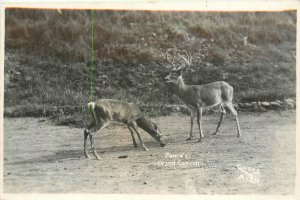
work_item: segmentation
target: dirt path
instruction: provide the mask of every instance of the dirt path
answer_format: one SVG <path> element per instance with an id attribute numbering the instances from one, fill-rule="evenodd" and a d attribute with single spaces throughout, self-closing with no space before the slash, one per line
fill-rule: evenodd
<path id="1" fill-rule="evenodd" d="M 152 121 L 157 122 L 168 144 L 163 148 L 142 131 L 142 136 L 149 151 L 144 151 L 133 147 L 129 131 L 125 127 L 112 125 L 96 136 L 95 143 L 102 160 L 86 159 L 83 154 L 83 129 L 53 126 L 50 122 L 40 122 L 35 118 L 6 118 L 4 124 L 4 193 L 97 193 L 166 194 L 294 194 L 295 166 L 295 139 L 296 135 L 295 124 L 296 112 L 271 112 L 260 114 L 240 114 L 240 122 L 243 133 L 241 140 L 237 138 L 235 124 L 233 119 L 229 114 L 221 126 L 221 132 L 217 135 L 211 135 L 215 129 L 220 115 L 203 116 L 203 128 L 205 136 L 201 144 L 191 141 L 185 141 L 189 135 L 189 117 L 177 115 L 152 119 Z M 194 126 L 195 134 L 198 138 L 197 126 Z M 128 158 L 117 158 L 124 155 Z"/>

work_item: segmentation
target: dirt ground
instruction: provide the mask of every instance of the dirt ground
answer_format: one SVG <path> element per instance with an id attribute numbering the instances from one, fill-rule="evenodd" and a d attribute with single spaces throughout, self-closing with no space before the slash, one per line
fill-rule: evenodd
<path id="1" fill-rule="evenodd" d="M 295 111 L 285 111 L 283 112 L 251 113 L 240 113 L 239 117 L 242 131 L 242 138 L 237 138 L 234 118 L 228 114 L 225 118 L 221 127 L 221 132 L 217 135 L 212 135 L 219 119 L 219 114 L 204 116 L 203 121 L 204 138 L 200 144 L 196 140 L 188 141 L 190 121 L 188 116 L 175 115 L 150 119 L 154 122 L 157 122 L 167 142 L 166 147 L 161 147 L 146 133 L 141 131 L 142 136 L 149 151 L 143 151 L 139 148 L 134 148 L 129 130 L 123 126 L 117 125 L 111 125 L 96 135 L 95 142 L 98 152 L 102 159 L 98 161 L 92 156 L 88 159 L 83 156 L 83 129 L 58 126 L 53 126 L 49 121 L 41 122 L 36 118 L 5 118 L 4 125 L 4 173 L 3 181 L 4 193 L 102 193 L 159 194 L 294 194 L 295 185 L 296 115 Z M 194 130 L 195 136 L 199 137 L 195 122 Z"/>

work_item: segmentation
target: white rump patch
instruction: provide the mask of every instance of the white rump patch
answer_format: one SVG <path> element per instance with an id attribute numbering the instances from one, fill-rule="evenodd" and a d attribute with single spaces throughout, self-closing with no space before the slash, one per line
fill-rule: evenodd
<path id="1" fill-rule="evenodd" d="M 91 106 L 94 111 L 95 106 L 95 102 L 91 102 L 89 103 L 88 104 L 89 109 Z"/>

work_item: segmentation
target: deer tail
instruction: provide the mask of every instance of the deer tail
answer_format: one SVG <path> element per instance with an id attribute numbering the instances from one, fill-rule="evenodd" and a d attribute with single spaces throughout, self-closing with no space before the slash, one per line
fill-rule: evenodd
<path id="1" fill-rule="evenodd" d="M 95 102 L 89 102 L 88 105 L 88 107 L 91 113 L 94 120 L 95 121 L 96 121 L 95 108 Z"/>

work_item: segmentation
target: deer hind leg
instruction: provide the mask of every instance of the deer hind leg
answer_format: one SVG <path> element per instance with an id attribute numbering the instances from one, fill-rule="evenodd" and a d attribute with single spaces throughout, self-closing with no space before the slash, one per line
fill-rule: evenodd
<path id="1" fill-rule="evenodd" d="M 133 122 L 130 123 L 130 124 L 133 129 L 137 134 L 143 149 L 143 150 L 148 151 L 148 150 L 144 144 L 138 131 L 137 125 Z"/>
<path id="2" fill-rule="evenodd" d="M 195 116 L 195 112 L 197 112 L 193 109 L 190 109 L 191 117 L 191 122 L 190 133 L 190 137 L 186 140 L 192 140 L 193 138 L 193 125 Z"/>
<path id="3" fill-rule="evenodd" d="M 241 133 L 240 126 L 239 127 L 239 122 L 237 112 L 233 106 L 232 103 L 227 103 L 226 105 L 231 112 L 235 117 L 237 128 L 237 137 L 240 137 Z"/>
<path id="4" fill-rule="evenodd" d="M 226 114 L 226 110 L 224 108 L 222 104 L 220 107 L 221 111 L 220 120 L 216 129 L 216 131 L 212 134 L 214 135 L 218 133 L 216 132 L 218 132 L 223 119 Z"/>
<path id="5" fill-rule="evenodd" d="M 137 144 L 134 136 L 134 133 L 130 126 L 128 126 L 128 128 L 130 131 L 132 138 L 134 147 L 137 148 Z"/>
<path id="6" fill-rule="evenodd" d="M 197 109 L 197 125 L 198 123 L 200 137 L 198 142 L 201 142 L 201 139 L 204 137 L 201 126 L 202 111 L 202 106 L 201 108 L 198 104 Z"/>

